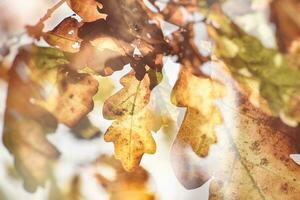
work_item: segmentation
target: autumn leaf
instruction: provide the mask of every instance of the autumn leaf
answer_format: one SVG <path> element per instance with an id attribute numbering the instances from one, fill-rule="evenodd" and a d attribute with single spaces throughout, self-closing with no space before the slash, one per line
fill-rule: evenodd
<path id="1" fill-rule="evenodd" d="M 197 158 L 193 155 L 192 150 L 181 145 L 174 146 L 172 150 L 173 156 L 178 160 L 173 160 L 176 174 L 180 181 L 189 189 L 199 187 L 211 178 L 209 200 L 215 200 L 224 199 L 228 200 L 247 199 L 297 199 L 300 192 L 299 182 L 300 172 L 300 167 L 290 158 L 290 154 L 299 153 L 299 127 L 293 128 L 286 125 L 279 119 L 268 115 L 251 104 L 245 96 L 240 95 L 240 100 L 238 105 L 230 104 L 223 104 L 223 111 L 229 115 L 233 115 L 234 119 L 228 119 L 220 134 L 218 134 L 218 142 L 209 153 L 207 157 L 201 158 Z M 231 102 L 236 102 L 231 99 Z"/>
<path id="2" fill-rule="evenodd" d="M 170 50 L 170 49 L 167 43 L 164 39 L 159 23 L 151 22 L 150 12 L 142 1 L 122 1 L 122 2 L 113 0 L 114 1 L 100 1 L 104 7 L 100 10 L 108 14 L 107 20 L 98 20 L 94 22 L 84 24 L 79 31 L 79 36 L 86 41 L 81 50 L 77 55 L 73 56 L 73 66 L 77 69 L 88 67 L 93 69 L 101 75 L 111 75 L 114 71 L 122 69 L 124 65 L 130 63 L 132 67 L 139 66 L 138 68 L 142 68 L 146 65 L 154 69 L 162 68 L 161 62 L 158 62 L 164 54 Z M 139 69 L 135 71 L 140 71 L 143 69 Z M 120 12 L 113 12 L 117 10 Z"/>
<path id="3" fill-rule="evenodd" d="M 198 176 L 198 170 L 188 166 L 192 165 L 194 158 L 197 162 L 197 157 L 192 157 L 192 160 L 189 160 L 189 156 L 193 154 L 203 157 L 209 156 L 209 151 L 212 145 L 216 144 L 219 140 L 216 135 L 216 127 L 222 123 L 222 116 L 220 111 L 216 104 L 216 99 L 225 95 L 226 88 L 224 86 L 208 77 L 198 77 L 192 74 L 192 70 L 187 65 L 182 67 L 179 77 L 173 89 L 171 97 L 174 104 L 180 107 L 186 107 L 186 112 L 178 133 L 171 150 L 171 159 L 174 171 L 177 177 L 183 184 L 188 189 L 199 187 L 198 182 L 193 181 L 193 177 Z M 188 153 L 185 149 L 191 150 Z"/>
<path id="4" fill-rule="evenodd" d="M 222 116 L 215 104 L 215 100 L 223 96 L 225 92 L 225 87 L 210 78 L 202 77 L 197 77 L 191 73 L 191 71 L 187 66 L 183 66 L 178 79 L 172 91 L 172 102 L 178 106 L 187 108 L 186 113 L 175 142 L 184 145 L 190 146 L 197 155 L 203 157 L 207 156 L 209 148 L 211 145 L 217 142 L 215 131 L 216 126 L 222 123 Z"/>
<path id="5" fill-rule="evenodd" d="M 110 200 L 154 200 L 155 198 L 154 194 L 150 190 L 147 186 L 147 182 L 149 178 L 148 172 L 143 168 L 139 167 L 133 172 L 129 172 L 124 170 L 120 162 L 112 157 L 106 156 L 101 156 L 95 163 L 95 167 L 101 169 L 101 167 L 112 168 L 116 175 L 115 177 L 106 177 L 106 174 L 102 174 L 100 170 L 98 171 L 101 173 L 94 174 L 99 182 L 105 189 L 108 192 Z"/>
<path id="6" fill-rule="evenodd" d="M 271 49 L 264 47 L 258 39 L 246 33 L 234 24 L 232 23 L 222 14 L 215 12 L 212 18 L 217 22 L 222 23 L 221 27 L 217 28 L 213 26 L 208 27 L 209 34 L 216 44 L 215 53 L 218 59 L 222 60 L 230 70 L 234 77 L 240 84 L 248 94 L 250 96 L 255 93 L 259 93 L 259 95 L 253 102 L 267 113 L 271 113 L 276 116 L 280 116 L 284 121 L 292 126 L 296 126 L 299 121 L 299 110 L 297 105 L 299 104 L 299 89 L 300 71 L 294 66 L 290 66 L 289 63 L 280 52 L 275 49 Z M 266 106 L 264 106 L 263 100 L 267 102 Z"/>
<path id="7" fill-rule="evenodd" d="M 38 48 L 33 46 L 29 50 L 33 54 L 29 60 L 29 66 L 27 70 L 29 71 L 30 78 L 39 84 L 43 89 L 42 91 L 44 98 L 40 100 L 35 100 L 35 103 L 46 109 L 50 112 L 61 122 L 71 127 L 77 124 L 79 120 L 92 110 L 93 106 L 93 97 L 96 93 L 98 89 L 98 81 L 90 75 L 86 73 L 79 73 L 68 68 L 68 61 L 64 55 L 60 50 L 53 48 Z"/>
<path id="8" fill-rule="evenodd" d="M 45 182 L 51 174 L 52 163 L 58 158 L 59 154 L 58 150 L 46 139 L 46 134 L 55 131 L 57 124 L 55 117 L 41 107 L 33 104 L 33 99 L 42 99 L 40 86 L 31 80 L 30 80 L 26 71 L 28 60 L 28 52 L 21 50 L 14 62 L 9 74 L 9 84 L 6 105 L 4 124 L 3 142 L 10 152 L 14 155 L 15 161 L 15 165 L 19 173 L 24 179 L 25 188 L 29 191 L 35 191 L 38 185 L 45 185 Z"/>
<path id="9" fill-rule="evenodd" d="M 93 106 L 93 97 L 96 93 L 98 89 L 98 82 L 91 75 L 83 73 L 78 73 L 74 71 L 62 68 L 58 70 L 57 78 L 58 86 L 58 93 L 54 94 L 55 95 L 50 98 L 54 98 L 54 100 L 50 99 L 46 104 L 44 104 L 46 108 L 54 114 L 59 121 L 71 127 L 77 124 L 79 120 L 92 110 Z"/>
<path id="10" fill-rule="evenodd" d="M 217 149 L 222 151 L 222 155 L 211 154 L 206 163 L 204 160 L 202 167 L 202 173 L 208 173 L 214 177 L 210 187 L 210 199 L 216 200 L 219 199 L 289 199 L 294 200 L 298 199 L 300 192 L 299 182 L 300 174 L 300 167 L 290 158 L 290 154 L 299 153 L 299 127 L 295 128 L 291 128 L 284 124 L 278 119 L 269 116 L 262 112 L 256 108 L 242 97 L 238 112 L 235 117 L 237 124 L 230 128 L 223 141 L 223 145 Z M 214 165 L 209 165 L 204 166 L 213 160 L 215 161 Z M 211 170 L 206 167 L 211 166 Z"/>
<path id="11" fill-rule="evenodd" d="M 154 86 L 158 84 L 159 73 L 157 73 L 150 68 L 142 80 L 137 80 L 134 71 L 132 71 L 121 79 L 121 83 L 124 87 L 117 93 L 106 100 L 103 107 L 103 114 L 106 119 L 115 120 L 106 132 L 104 138 L 108 142 L 114 142 L 115 148 L 115 155 L 117 159 L 120 159 L 125 169 L 131 171 L 138 167 L 141 158 L 144 153 L 148 153 L 152 154 L 155 153 L 156 147 L 151 131 L 156 128 L 154 123 L 153 125 L 153 115 L 150 110 L 146 107 L 150 99 L 150 93 Z"/>
<path id="12" fill-rule="evenodd" d="M 98 82 L 89 75 L 67 70 L 66 65 L 68 62 L 59 50 L 50 48 L 39 48 L 31 45 L 20 48 L 18 56 L 17 56 L 9 73 L 9 82 L 7 102 L 4 125 L 4 135 L 3 139 L 6 146 L 15 157 L 15 161 L 17 169 L 24 179 L 26 190 L 35 191 L 38 185 L 43 185 L 51 173 L 51 164 L 57 159 L 59 154 L 55 147 L 46 140 L 46 133 L 50 133 L 55 131 L 58 122 L 62 122 L 69 126 L 74 126 L 92 109 L 93 105 L 92 99 L 98 88 Z"/>
<path id="13" fill-rule="evenodd" d="M 33 46 L 27 48 L 27 50 L 31 53 L 32 59 L 30 59 L 30 62 L 36 67 L 40 74 L 38 75 L 42 75 L 45 71 L 50 70 L 54 68 L 57 68 L 57 66 L 65 65 L 69 63 L 69 62 L 66 58 L 63 52 L 57 49 L 48 47 L 38 47 L 33 45 Z"/>
<path id="14" fill-rule="evenodd" d="M 79 52 L 75 54 L 69 56 L 69 60 L 71 60 L 71 67 L 74 69 L 82 69 L 87 68 L 91 69 L 94 73 L 99 74 L 105 76 L 111 75 L 114 71 L 116 71 L 123 69 L 124 65 L 128 64 L 131 60 L 126 53 L 120 44 L 112 38 L 107 36 L 107 37 L 103 36 L 82 45 L 82 46 Z"/>
<path id="15" fill-rule="evenodd" d="M 43 38 L 51 45 L 55 47 L 59 48 L 63 51 L 73 53 L 79 51 L 81 40 L 78 35 L 78 30 L 82 23 L 78 22 L 77 19 L 71 17 L 67 17 L 59 24 L 52 30 L 44 34 Z"/>
<path id="16" fill-rule="evenodd" d="M 106 18 L 106 14 L 100 12 L 103 7 L 99 0 L 67 0 L 67 2 L 71 9 L 82 18 L 84 22 L 92 22 L 100 19 L 104 19 Z"/>

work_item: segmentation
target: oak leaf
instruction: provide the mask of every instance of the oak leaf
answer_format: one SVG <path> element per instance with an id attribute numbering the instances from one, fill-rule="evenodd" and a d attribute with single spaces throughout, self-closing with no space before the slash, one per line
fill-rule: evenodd
<path id="1" fill-rule="evenodd" d="M 100 11 L 102 8 L 103 7 L 99 0 L 67 0 L 67 2 L 71 9 L 82 18 L 84 22 L 92 22 L 101 19 L 105 19 L 106 15 L 106 14 L 101 13 Z"/>
<path id="2" fill-rule="evenodd" d="M 82 48 L 82 53 L 79 52 L 79 57 L 74 64 L 76 68 L 81 68 L 82 63 L 94 69 L 99 69 L 95 71 L 100 71 L 107 66 L 107 72 L 99 74 L 110 75 L 113 71 L 122 69 L 123 65 L 130 63 L 133 68 L 136 64 L 140 69 L 134 69 L 137 71 L 144 71 L 143 68 L 147 65 L 154 69 L 163 67 L 161 63 L 156 60 L 170 50 L 167 43 L 164 39 L 159 23 L 152 20 L 151 21 L 150 12 L 142 1 L 105 1 L 100 1 L 104 7 L 100 10 L 108 14 L 107 18 L 104 20 L 100 20 L 90 23 L 85 23 L 80 29 L 79 33 L 80 37 L 86 41 L 86 48 Z M 95 60 L 95 57 L 90 55 L 97 55 Z M 114 11 L 118 9 L 118 13 Z M 81 59 L 85 57 L 87 59 Z"/>
<path id="3" fill-rule="evenodd" d="M 106 156 L 101 156 L 95 163 L 96 168 L 102 169 L 100 167 L 109 167 L 113 169 L 115 173 L 115 177 L 111 177 L 107 178 L 104 174 L 99 173 L 95 174 L 96 177 L 99 182 L 105 189 L 108 192 L 110 200 L 154 200 L 155 198 L 154 194 L 150 190 L 147 186 L 147 184 L 149 177 L 148 173 L 143 167 L 139 167 L 133 172 L 128 172 L 124 170 L 120 162 L 112 157 Z"/>
<path id="4" fill-rule="evenodd" d="M 43 37 L 49 44 L 55 47 L 59 48 L 63 51 L 73 53 L 79 51 L 81 40 L 78 35 L 78 30 L 82 24 L 82 23 L 78 22 L 77 19 L 71 17 L 67 17 L 59 24 L 52 30 L 44 34 Z"/>
<path id="5" fill-rule="evenodd" d="M 225 63 L 235 78 L 244 89 L 245 92 L 250 96 L 255 93 L 259 94 L 252 102 L 268 113 L 271 113 L 275 116 L 280 116 L 284 121 L 292 126 L 296 126 L 299 122 L 299 100 L 300 72 L 297 66 L 290 66 L 289 63 L 282 54 L 275 49 L 271 49 L 264 47 L 258 39 L 246 33 L 237 26 L 228 20 L 226 16 L 217 12 L 216 11 L 212 18 L 217 22 L 223 25 L 218 28 L 211 26 L 208 27 L 209 34 L 216 44 L 215 53 L 218 59 Z"/>
<path id="6" fill-rule="evenodd" d="M 226 89 L 219 83 L 207 77 L 198 77 L 192 74 L 191 70 L 187 66 L 183 66 L 178 79 L 172 91 L 172 102 L 178 106 L 187 108 L 186 113 L 177 136 L 175 143 L 180 143 L 180 145 L 185 145 L 190 146 L 197 155 L 203 157 L 207 156 L 208 154 L 209 147 L 217 141 L 215 130 L 216 126 L 222 124 L 222 117 L 219 110 L 215 104 L 215 100 L 223 96 Z"/>
<path id="7" fill-rule="evenodd" d="M 16 165 L 18 171 L 24 179 L 26 190 L 35 191 L 38 185 L 43 185 L 51 174 L 51 169 L 52 163 L 58 158 L 59 153 L 53 145 L 46 140 L 46 133 L 55 132 L 58 122 L 62 122 L 69 126 L 74 126 L 92 109 L 93 105 L 92 99 L 98 88 L 98 82 L 89 75 L 85 74 L 81 74 L 67 69 L 66 65 L 68 62 L 60 50 L 51 48 L 41 48 L 31 45 L 20 48 L 9 73 L 8 92 L 6 103 L 6 107 L 4 125 L 4 134 L 3 139 L 6 146 L 14 156 Z"/>
<path id="8" fill-rule="evenodd" d="M 98 82 L 91 75 L 83 73 L 78 73 L 74 71 L 62 68 L 58 70 L 57 78 L 58 86 L 58 93 L 51 98 L 55 98 L 55 101 L 50 100 L 50 104 L 47 105 L 47 109 L 53 113 L 59 121 L 71 127 L 77 124 L 80 120 L 83 117 L 92 110 L 93 106 L 93 96 L 97 93 L 98 87 Z"/>
<path id="9" fill-rule="evenodd" d="M 115 155 L 117 159 L 120 159 L 125 169 L 131 171 L 137 168 L 143 154 L 148 153 L 152 154 L 155 153 L 156 147 L 151 131 L 156 129 L 156 127 L 153 123 L 153 113 L 146 107 L 149 102 L 151 89 L 158 83 L 157 76 L 150 68 L 142 80 L 137 80 L 134 71 L 132 71 L 121 79 L 121 83 L 124 87 L 117 93 L 106 100 L 103 107 L 103 114 L 106 119 L 115 120 L 105 134 L 104 139 L 108 142 L 114 142 L 115 148 Z"/>
<path id="10" fill-rule="evenodd" d="M 73 55 L 70 55 L 71 65 L 72 69 L 78 69 L 87 68 L 91 69 L 94 73 L 99 74 L 103 76 L 107 76 L 112 74 L 115 71 L 122 70 L 123 66 L 129 63 L 131 59 L 127 54 L 120 43 L 113 38 L 108 36 L 103 36 L 95 39 L 89 42 L 83 44 L 79 52 Z"/>
<path id="11" fill-rule="evenodd" d="M 206 158 L 209 154 L 210 149 L 218 142 L 220 142 L 216 134 L 216 128 L 223 122 L 221 113 L 219 109 L 216 105 L 216 99 L 225 95 L 226 88 L 216 81 L 204 76 L 200 77 L 193 75 L 189 65 L 182 66 L 182 68 L 177 81 L 174 87 L 171 95 L 172 101 L 174 104 L 180 107 L 186 107 L 186 112 L 178 133 L 171 149 L 171 156 L 172 166 L 176 175 L 179 180 L 187 189 L 192 189 L 200 186 L 195 178 L 199 176 L 203 178 L 198 169 L 193 167 L 193 162 L 198 160 L 197 156 Z"/>
<path id="12" fill-rule="evenodd" d="M 278 119 L 269 116 L 258 109 L 242 97 L 239 107 L 239 110 L 235 117 L 237 124 L 228 127 L 230 131 L 225 132 L 226 136 L 222 138 L 223 142 L 213 154 L 209 155 L 208 159 L 201 164 L 203 174 L 208 174 L 214 177 L 210 186 L 210 199 L 214 200 L 221 199 L 227 199 L 231 200 L 240 199 L 289 199 L 294 200 L 298 199 L 300 192 L 299 182 L 300 174 L 300 167 L 291 159 L 290 154 L 299 153 L 299 127 L 295 128 L 289 127 Z M 222 151 L 222 155 L 218 155 L 218 151 Z M 214 165 L 210 164 L 214 161 Z"/>
<path id="13" fill-rule="evenodd" d="M 44 98 L 41 100 L 37 100 L 35 103 L 43 107 L 53 114 L 59 121 L 71 127 L 77 124 L 79 120 L 92 110 L 93 106 L 93 97 L 96 93 L 98 89 L 98 81 L 93 76 L 86 73 L 79 73 L 69 68 L 67 64 L 69 63 L 64 55 L 60 50 L 53 48 L 39 48 L 33 46 L 30 50 L 33 54 L 31 59 L 29 61 L 28 71 L 31 79 L 40 84 L 43 89 Z"/>
<path id="14" fill-rule="evenodd" d="M 52 163 L 58 158 L 59 154 L 58 150 L 50 143 L 46 140 L 46 134 L 55 131 L 57 124 L 55 117 L 41 107 L 32 103 L 32 99 L 42 99 L 41 90 L 40 86 L 30 79 L 26 73 L 29 56 L 28 58 L 28 52 L 21 50 L 17 56 L 9 73 L 9 82 L 5 114 L 3 140 L 5 145 L 14 156 L 17 170 L 24 179 L 25 188 L 30 191 L 35 191 L 38 185 L 44 185 L 46 180 L 50 176 Z"/>

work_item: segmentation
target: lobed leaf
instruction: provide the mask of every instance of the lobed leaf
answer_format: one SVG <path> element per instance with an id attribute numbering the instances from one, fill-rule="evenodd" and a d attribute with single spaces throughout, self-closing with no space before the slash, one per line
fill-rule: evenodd
<path id="1" fill-rule="evenodd" d="M 184 146 L 190 146 L 197 155 L 203 157 L 208 156 L 209 147 L 217 141 L 215 130 L 216 126 L 222 123 L 222 117 L 219 110 L 215 104 L 215 100 L 223 96 L 224 95 L 225 87 L 210 78 L 200 77 L 196 77 L 187 67 L 183 67 L 181 72 L 172 92 L 172 102 L 178 106 L 187 108 L 186 113 L 177 136 L 175 142 L 175 143 L 179 143 Z"/>
<path id="2" fill-rule="evenodd" d="M 39 106 L 32 103 L 34 99 L 40 99 L 44 98 L 40 95 L 41 87 L 29 78 L 26 72 L 29 57 L 27 52 L 23 50 L 17 56 L 9 73 L 9 84 L 6 105 L 4 124 L 3 142 L 10 152 L 14 155 L 16 168 L 20 174 L 24 179 L 25 188 L 30 191 L 35 191 L 38 185 L 44 185 L 46 180 L 51 174 L 52 163 L 58 158 L 59 154 L 58 150 L 46 139 L 46 134 L 55 131 L 57 124 L 55 117 Z"/>
<path id="3" fill-rule="evenodd" d="M 155 129 L 155 124 L 153 124 L 153 115 L 150 110 L 146 107 L 149 102 L 151 89 L 153 88 L 153 81 L 156 85 L 158 82 L 157 78 L 155 73 L 151 73 L 152 69 L 149 70 L 141 81 L 137 80 L 133 71 L 121 79 L 121 84 L 125 87 L 114 95 L 106 100 L 103 107 L 103 114 L 106 119 L 113 119 L 115 120 L 104 136 L 105 141 L 110 142 L 114 142 L 115 150 L 115 155 L 117 159 L 120 159 L 125 169 L 131 171 L 137 168 L 143 154 L 146 153 L 155 153 L 156 147 L 154 140 L 151 135 L 151 131 Z"/>

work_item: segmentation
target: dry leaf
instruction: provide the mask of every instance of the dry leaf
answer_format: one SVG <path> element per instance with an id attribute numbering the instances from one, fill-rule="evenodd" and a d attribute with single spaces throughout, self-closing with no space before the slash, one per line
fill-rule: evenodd
<path id="1" fill-rule="evenodd" d="M 203 163 L 202 173 L 207 173 L 215 177 L 210 186 L 210 199 L 214 200 L 221 199 L 233 200 L 238 199 L 284 199 L 295 200 L 299 198 L 300 192 L 300 167 L 290 158 L 290 154 L 296 153 L 300 153 L 299 141 L 300 143 L 299 128 L 291 128 L 284 124 L 278 119 L 273 118 L 265 114 L 253 106 L 246 99 L 241 99 L 241 103 L 239 107 L 239 113 L 235 117 L 237 123 L 235 127 L 230 127 L 226 135 L 220 148 L 222 152 L 220 155 L 212 154 Z M 208 163 L 212 163 L 212 159 L 215 165 L 210 165 L 204 166 Z M 207 166 L 211 167 L 209 170 Z"/>
<path id="2" fill-rule="evenodd" d="M 35 100 L 35 103 L 43 107 L 53 114 L 59 121 L 71 127 L 77 124 L 79 120 L 92 110 L 93 106 L 93 97 L 96 93 L 98 89 L 98 81 L 93 76 L 86 73 L 79 73 L 73 70 L 69 69 L 67 60 L 63 53 L 59 50 L 54 48 L 38 48 L 33 46 L 29 48 L 31 55 L 29 68 L 27 70 L 31 79 L 40 84 L 43 89 L 42 92 L 44 98 L 41 100 Z"/>
<path id="3" fill-rule="evenodd" d="M 224 62 L 236 80 L 244 90 L 244 93 L 248 93 L 252 103 L 259 107 L 267 113 L 271 113 L 275 116 L 280 116 L 284 122 L 292 126 L 297 126 L 300 119 L 299 112 L 300 93 L 299 89 L 300 83 L 300 72 L 296 66 L 290 66 L 289 63 L 280 52 L 275 49 L 271 49 L 264 47 L 258 39 L 246 33 L 234 24 L 223 14 L 219 12 L 211 12 L 212 19 L 222 25 L 218 27 L 210 26 L 208 28 L 209 34 L 216 44 L 215 53 L 218 59 Z"/>
<path id="4" fill-rule="evenodd" d="M 51 108 L 49 106 L 48 108 L 57 118 L 61 122 L 71 127 L 77 124 L 82 117 L 83 117 L 93 109 L 93 96 L 97 93 L 98 87 L 98 81 L 88 74 L 80 73 L 63 68 L 60 68 L 58 72 L 57 80 L 58 84 L 58 89 L 59 93 L 55 97 L 55 103 L 52 101 L 49 102 L 52 103 Z"/>
<path id="5" fill-rule="evenodd" d="M 142 68 L 146 65 L 154 69 L 162 68 L 161 62 L 157 62 L 166 52 L 170 50 L 163 36 L 159 23 L 151 20 L 149 11 L 142 1 L 114 1 L 100 1 L 103 5 L 102 11 L 108 14 L 107 20 L 100 20 L 90 23 L 85 23 L 80 29 L 79 34 L 81 38 L 87 41 L 85 45 L 79 53 L 79 57 L 75 58 L 74 65 L 77 69 L 83 66 L 88 66 L 103 75 L 110 75 L 113 71 L 122 69 L 124 65 L 129 63 L 134 67 Z M 144 69 L 135 69 L 139 73 Z M 118 9 L 118 13 L 114 11 Z"/>
<path id="6" fill-rule="evenodd" d="M 106 174 L 97 173 L 96 176 L 99 182 L 105 189 L 109 194 L 109 199 L 112 200 L 154 200 L 155 198 L 154 194 L 149 189 L 147 186 L 148 176 L 148 172 L 144 169 L 142 167 L 138 167 L 134 172 L 128 172 L 124 170 L 120 162 L 111 157 L 106 156 L 102 156 L 95 163 L 97 168 L 101 169 L 101 167 L 110 168 L 115 171 L 115 177 L 106 178 Z"/>
<path id="7" fill-rule="evenodd" d="M 153 81 L 156 85 L 158 82 L 156 74 L 150 72 L 154 71 L 150 69 L 141 81 L 137 80 L 133 71 L 121 79 L 121 84 L 125 87 L 114 95 L 106 100 L 103 107 L 103 114 L 106 119 L 113 119 L 115 120 L 112 125 L 107 131 L 104 138 L 108 142 L 114 142 L 115 148 L 115 154 L 116 158 L 121 160 L 123 165 L 126 170 L 131 171 L 138 167 L 141 158 L 144 153 L 155 153 L 156 147 L 151 131 L 156 129 L 155 124 L 153 124 L 153 115 L 149 109 L 145 106 L 149 103 L 150 97 L 150 92 L 153 87 Z"/>
<path id="8" fill-rule="evenodd" d="M 185 115 L 177 136 L 172 147 L 171 156 L 172 166 L 177 177 L 186 188 L 191 189 L 199 187 L 198 180 L 194 177 L 200 177 L 207 181 L 207 176 L 202 176 L 197 168 L 193 167 L 193 162 L 198 163 L 196 154 L 200 157 L 205 157 L 209 155 L 209 150 L 215 143 L 220 142 L 216 135 L 216 127 L 222 123 L 222 118 L 220 110 L 216 105 L 216 99 L 225 95 L 226 88 L 219 83 L 207 77 L 198 77 L 192 74 L 192 70 L 191 70 L 188 65 L 182 67 L 179 77 L 172 91 L 172 102 L 176 105 L 182 107 L 187 107 Z"/>
<path id="9" fill-rule="evenodd" d="M 59 48 L 63 51 L 73 53 L 79 51 L 81 41 L 82 41 L 78 36 L 78 30 L 82 24 L 77 21 L 77 19 L 71 17 L 67 17 L 59 24 L 52 30 L 44 34 L 43 38 L 51 45 L 55 47 Z"/>
<path id="10" fill-rule="evenodd" d="M 67 0 L 67 2 L 71 9 L 82 18 L 84 22 L 92 22 L 100 19 L 104 19 L 106 18 L 106 14 L 101 13 L 100 11 L 102 8 L 103 7 L 101 3 L 99 3 L 99 0 Z"/>
<path id="11" fill-rule="evenodd" d="M 131 59 L 127 55 L 123 48 L 121 47 L 117 41 L 112 38 L 107 36 L 103 36 L 91 41 L 91 42 L 82 45 L 80 52 L 70 56 L 72 68 L 77 69 L 88 68 L 92 69 L 96 73 L 105 76 L 111 75 L 115 71 L 123 69 L 123 66 L 129 63 Z"/>
<path id="12" fill-rule="evenodd" d="M 172 102 L 178 106 L 187 108 L 185 116 L 176 139 L 174 143 L 180 143 L 180 145 L 188 146 L 192 147 L 193 151 L 199 156 L 204 157 L 208 155 L 209 147 L 213 144 L 217 142 L 215 131 L 216 126 L 222 124 L 222 117 L 219 110 L 215 104 L 215 100 L 223 96 L 225 92 L 225 87 L 210 78 L 202 77 L 197 77 L 193 75 L 190 69 L 184 66 L 174 87 L 172 93 Z"/>
<path id="13" fill-rule="evenodd" d="M 29 57 L 28 52 L 21 50 L 16 58 L 12 67 L 9 73 L 9 84 L 6 105 L 3 140 L 5 145 L 14 156 L 17 170 L 24 179 L 25 188 L 29 191 L 35 191 L 38 185 L 44 185 L 46 180 L 50 176 L 52 163 L 58 158 L 59 153 L 53 145 L 47 141 L 46 134 L 55 131 L 57 124 L 56 119 L 48 112 L 42 108 L 32 103 L 32 99 L 42 99 L 40 86 L 31 80 L 30 80 L 26 71 Z"/>

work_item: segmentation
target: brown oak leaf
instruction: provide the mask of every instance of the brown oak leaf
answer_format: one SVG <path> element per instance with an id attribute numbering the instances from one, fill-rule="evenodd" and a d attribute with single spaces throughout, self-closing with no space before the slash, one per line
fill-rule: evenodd
<path id="1" fill-rule="evenodd" d="M 101 13 L 100 11 L 102 8 L 103 7 L 99 0 L 67 0 L 67 2 L 71 9 L 82 18 L 84 22 L 92 22 L 100 19 L 104 19 L 106 18 L 106 14 Z"/>
<path id="2" fill-rule="evenodd" d="M 49 44 L 55 47 L 59 48 L 63 51 L 73 53 L 79 51 L 81 41 L 82 41 L 78 36 L 78 30 L 82 23 L 78 22 L 77 19 L 71 17 L 67 17 L 59 24 L 52 30 L 44 34 L 43 37 Z"/>

